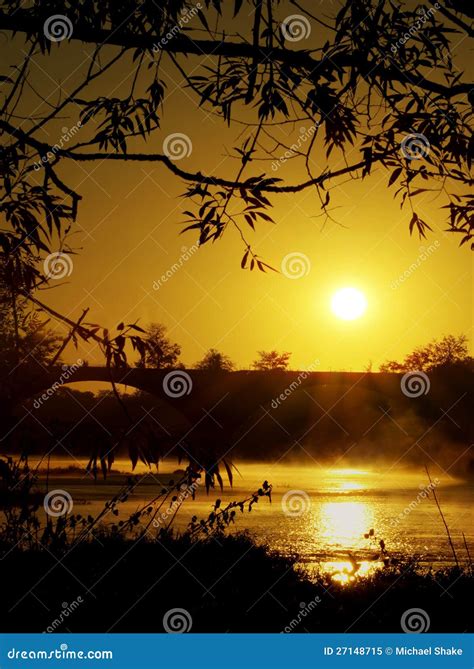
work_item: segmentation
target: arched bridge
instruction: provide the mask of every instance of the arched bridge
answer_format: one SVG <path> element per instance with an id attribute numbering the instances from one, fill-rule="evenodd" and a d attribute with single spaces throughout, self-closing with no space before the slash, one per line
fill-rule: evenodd
<path id="1" fill-rule="evenodd" d="M 434 433 L 432 427 L 445 430 L 442 437 L 468 444 L 472 442 L 472 375 L 467 375 L 463 369 L 455 369 L 449 374 L 445 372 L 413 373 L 413 378 L 407 381 L 402 374 L 382 373 L 282 371 L 265 372 L 257 371 L 215 372 L 191 369 L 166 370 L 142 368 L 111 369 L 77 364 L 46 369 L 42 367 L 19 369 L 0 384 L 3 405 L 23 403 L 27 399 L 51 397 L 63 385 L 79 382 L 112 382 L 150 393 L 161 401 L 156 405 L 157 417 L 169 418 L 174 426 L 176 415 L 181 416 L 171 437 L 173 442 L 229 452 L 236 444 L 241 452 L 252 455 L 270 444 L 279 453 L 287 453 L 289 443 L 305 450 L 308 445 L 314 450 L 345 452 L 367 437 L 382 445 L 389 442 L 399 446 L 400 453 Z"/>
<path id="2" fill-rule="evenodd" d="M 213 423 L 232 430 L 243 424 L 259 410 L 275 412 L 297 391 L 307 391 L 317 388 L 331 389 L 333 396 L 342 399 L 357 390 L 371 390 L 388 398 L 393 397 L 401 398 L 400 375 L 394 374 L 347 372 L 264 371 L 241 371 L 229 372 L 188 369 L 169 370 L 141 368 L 112 369 L 81 365 L 37 371 L 30 380 L 28 387 L 28 396 L 52 392 L 63 384 L 78 382 L 112 382 L 150 393 L 182 413 L 188 421 L 205 425 Z"/>

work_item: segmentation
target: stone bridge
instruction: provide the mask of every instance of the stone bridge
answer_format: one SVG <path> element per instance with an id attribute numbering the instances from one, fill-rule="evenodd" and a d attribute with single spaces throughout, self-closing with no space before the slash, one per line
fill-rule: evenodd
<path id="1" fill-rule="evenodd" d="M 149 393 L 176 409 L 192 424 L 208 425 L 212 424 L 233 431 L 259 412 L 266 411 L 276 411 L 296 391 L 308 391 L 318 388 L 330 388 L 341 400 L 349 394 L 362 389 L 372 391 L 389 399 L 401 397 L 400 376 L 396 374 L 351 372 L 259 371 L 244 371 L 226 372 L 189 369 L 171 370 L 139 368 L 111 369 L 100 367 L 74 365 L 70 367 L 60 367 L 35 373 L 28 385 L 28 396 L 49 393 L 60 385 L 78 382 L 112 382 Z"/>

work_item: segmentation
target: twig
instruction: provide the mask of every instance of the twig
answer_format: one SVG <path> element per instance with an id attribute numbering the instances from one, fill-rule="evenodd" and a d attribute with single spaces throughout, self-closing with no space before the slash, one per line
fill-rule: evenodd
<path id="1" fill-rule="evenodd" d="M 443 522 L 445 527 L 448 538 L 449 543 L 451 547 L 454 558 L 457 568 L 459 568 L 459 563 L 455 549 L 448 526 L 443 513 L 440 506 L 436 493 L 435 488 L 432 486 L 432 490 L 434 499 Z M 431 485 L 432 481 L 427 465 L 425 465 L 425 469 Z"/>
<path id="2" fill-rule="evenodd" d="M 462 533 L 464 544 L 468 558 L 469 564 L 469 568 L 471 572 L 472 570 L 472 561 L 469 549 L 464 532 L 462 532 Z"/>

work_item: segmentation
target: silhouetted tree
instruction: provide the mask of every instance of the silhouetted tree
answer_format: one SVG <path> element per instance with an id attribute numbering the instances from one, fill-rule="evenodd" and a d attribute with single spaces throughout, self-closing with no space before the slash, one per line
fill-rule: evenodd
<path id="1" fill-rule="evenodd" d="M 205 355 L 201 361 L 197 363 L 196 368 L 201 370 L 216 371 L 231 371 L 235 369 L 235 366 L 229 357 L 215 349 L 211 348 Z"/>
<path id="2" fill-rule="evenodd" d="M 171 341 L 167 334 L 167 329 L 165 325 L 158 323 L 152 323 L 146 329 L 146 333 L 144 340 L 146 346 L 143 357 L 136 366 L 142 366 L 156 368 L 171 368 L 179 366 L 179 357 L 181 353 L 181 348 L 178 344 Z"/>
<path id="3" fill-rule="evenodd" d="M 32 363 L 42 366 L 47 365 L 55 359 L 59 351 L 63 338 L 60 334 L 47 327 L 49 321 L 41 318 L 39 313 L 33 309 L 30 303 L 23 297 L 16 295 L 6 281 L 4 264 L 0 262 L 0 365 L 6 374 L 17 366 Z"/>
<path id="4" fill-rule="evenodd" d="M 407 225 L 424 237 L 430 228 L 417 205 L 427 191 L 438 193 L 447 228 L 460 236 L 460 244 L 471 243 L 474 235 L 471 163 L 472 157 L 473 83 L 464 76 L 459 50 L 451 46 L 473 37 L 472 10 L 459 0 L 428 7 L 416 2 L 406 8 L 387 0 L 343 0 L 330 16 L 319 14 L 313 1 L 283 3 L 276 0 L 235 0 L 233 17 L 222 0 L 206 0 L 202 9 L 185 0 L 153 2 L 94 0 L 42 0 L 24 5 L 16 0 L 0 0 L 0 31 L 14 34 L 18 49 L 10 49 L 1 76 L 3 96 L 0 112 L 1 149 L 0 176 L 1 253 L 10 258 L 23 282 L 18 290 L 71 327 L 75 324 L 32 296 L 34 289 L 50 280 L 40 260 L 56 249 L 67 252 L 66 237 L 77 217 L 81 196 L 68 181 L 67 163 L 92 165 L 105 161 L 160 164 L 187 184 L 186 228 L 197 234 L 201 245 L 218 240 L 229 228 L 237 229 L 242 245 L 241 267 L 265 271 L 268 267 L 255 252 L 248 238 L 257 225 L 273 221 L 268 212 L 276 195 L 313 191 L 325 219 L 333 217 L 332 189 L 345 179 L 367 179 L 386 170 L 388 186 L 408 211 Z M 184 169 L 176 160 L 191 150 L 190 140 L 183 132 L 176 145 L 160 133 L 161 117 L 173 96 L 165 96 L 167 80 L 180 81 L 198 108 L 219 117 L 224 127 L 242 121 L 245 130 L 230 154 L 236 163 L 233 175 L 227 160 L 225 170 Z M 77 41 L 81 50 L 91 46 L 68 89 L 58 81 L 58 102 L 52 102 L 50 73 L 45 90 L 36 82 L 37 59 L 47 71 L 47 58 L 68 59 L 71 41 Z M 84 322 L 75 335 L 94 340 L 106 353 L 108 361 L 124 364 L 124 332 L 112 338 Z M 45 103 L 32 115 L 27 96 L 31 90 Z M 123 80 L 124 67 L 135 70 L 129 80 Z M 133 334 L 132 345 L 140 349 L 139 335 Z M 67 124 L 67 132 L 58 138 L 58 128 Z M 143 151 L 143 139 L 153 148 Z"/>
<path id="5" fill-rule="evenodd" d="M 396 361 L 388 361 L 380 366 L 380 371 L 385 372 L 428 371 L 445 366 L 451 366 L 461 364 L 472 364 L 473 360 L 468 354 L 467 339 L 465 335 L 453 336 L 455 335 L 448 335 L 439 340 L 434 339 L 426 345 L 417 348 L 400 362 Z"/>
<path id="6" fill-rule="evenodd" d="M 259 351 L 258 354 L 259 357 L 252 363 L 252 367 L 258 370 L 263 371 L 278 370 L 283 371 L 288 369 L 289 363 L 289 359 L 292 353 L 288 352 L 279 353 L 273 349 L 272 351 Z"/>

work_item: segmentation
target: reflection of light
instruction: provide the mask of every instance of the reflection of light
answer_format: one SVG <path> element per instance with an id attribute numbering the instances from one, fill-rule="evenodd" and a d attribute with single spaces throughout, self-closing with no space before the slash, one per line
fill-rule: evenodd
<path id="1" fill-rule="evenodd" d="M 329 502 L 321 505 L 321 516 L 322 536 L 331 538 L 336 542 L 349 546 L 352 541 L 362 538 L 368 527 L 372 527 L 372 510 L 368 504 L 361 502 Z"/>
<path id="2" fill-rule="evenodd" d="M 348 490 L 346 491 L 355 490 L 361 490 L 362 486 L 361 485 L 354 482 L 348 482 L 346 481 L 339 484 L 339 489 L 343 491 Z"/>
<path id="3" fill-rule="evenodd" d="M 367 485 L 366 481 L 361 480 L 361 476 L 367 476 L 368 472 L 350 468 L 344 468 L 342 469 L 334 469 L 329 471 L 330 475 L 330 492 L 337 492 L 365 491 L 367 489 Z"/>
<path id="4" fill-rule="evenodd" d="M 336 561 L 326 562 L 322 564 L 323 571 L 329 573 L 332 579 L 333 580 L 342 584 L 347 584 L 356 580 L 356 577 L 364 577 L 369 576 L 383 566 L 383 563 L 379 561 L 368 561 L 364 560 L 359 562 L 343 561 Z"/>
<path id="5" fill-rule="evenodd" d="M 364 475 L 366 475 L 369 473 L 366 471 L 349 468 L 339 468 L 337 469 L 331 469 L 330 468 L 329 473 L 338 476 Z"/>

